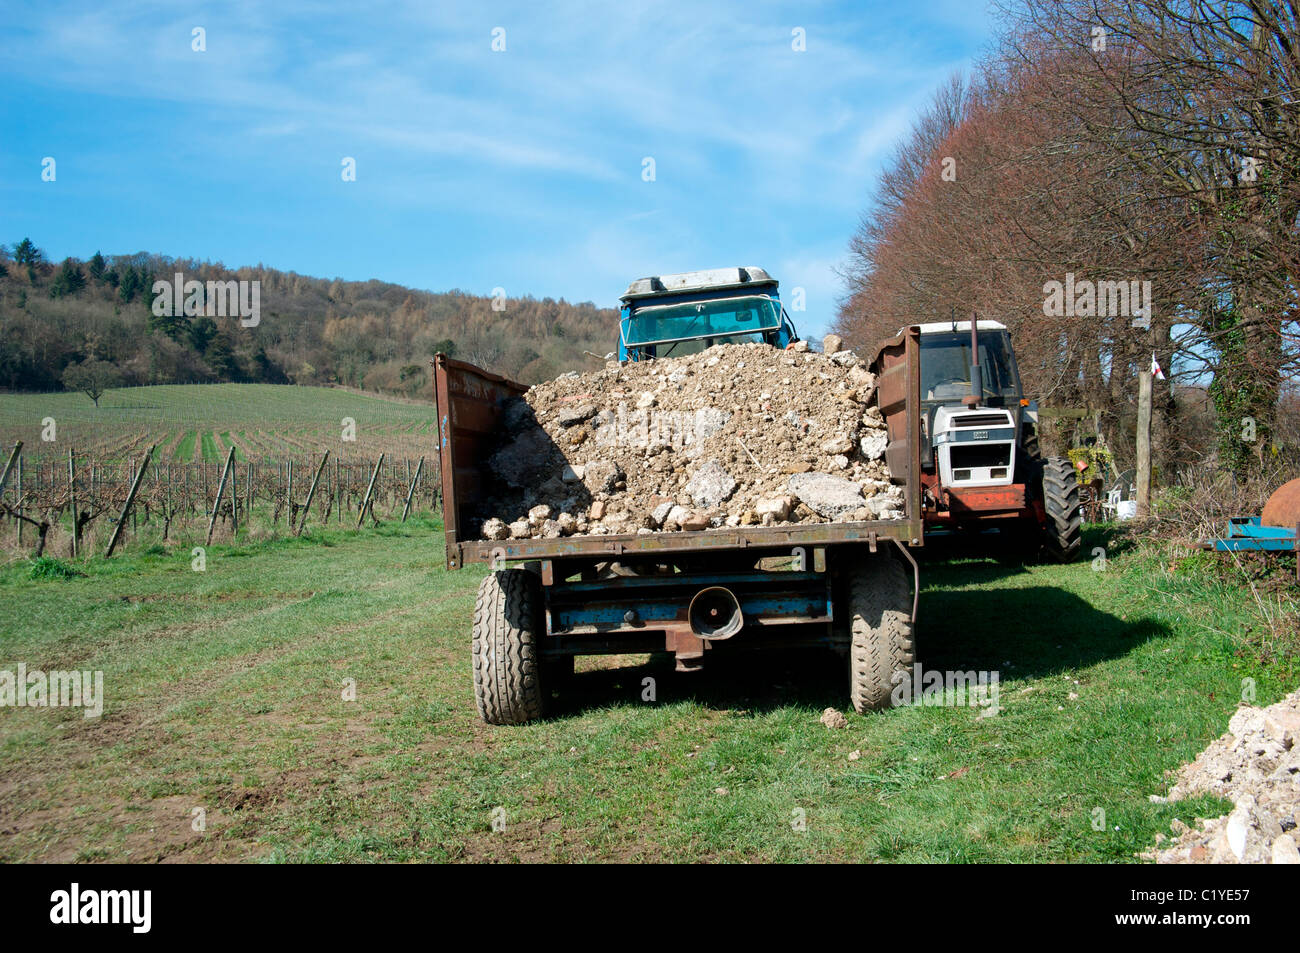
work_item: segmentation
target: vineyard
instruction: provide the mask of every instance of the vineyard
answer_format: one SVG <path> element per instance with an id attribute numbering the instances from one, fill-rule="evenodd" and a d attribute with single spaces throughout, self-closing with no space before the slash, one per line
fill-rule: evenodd
<path id="1" fill-rule="evenodd" d="M 70 392 L 0 395 L 0 445 L 7 447 L 21 439 L 31 462 L 39 454 L 43 459 L 62 458 L 70 446 L 108 462 L 124 461 L 155 445 L 153 462 L 221 464 L 232 446 L 238 463 L 304 457 L 328 450 L 374 459 L 381 452 L 393 457 L 428 455 L 435 445 L 435 423 L 432 403 L 405 402 L 338 388 L 259 384 L 200 384 L 135 387 L 105 391 L 97 407 L 85 394 Z"/>
<path id="2" fill-rule="evenodd" d="M 134 542 L 197 542 L 302 532 L 305 525 L 327 523 L 361 525 L 437 509 L 439 488 L 433 406 L 401 402 L 339 389 L 265 385 L 216 384 L 143 387 L 106 391 L 97 407 L 85 395 L 66 393 L 0 396 L 0 465 L 6 468 L 0 488 L 0 547 L 33 555 L 84 556 Z"/>

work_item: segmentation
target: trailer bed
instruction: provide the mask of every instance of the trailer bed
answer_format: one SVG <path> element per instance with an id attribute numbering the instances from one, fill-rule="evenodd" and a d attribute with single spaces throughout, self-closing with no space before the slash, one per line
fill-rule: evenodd
<path id="1" fill-rule="evenodd" d="M 498 426 L 505 403 L 528 392 L 526 386 L 439 353 L 434 359 L 434 396 L 437 407 L 447 566 L 452 570 L 473 562 L 496 562 L 747 550 L 784 549 L 803 545 L 821 546 L 845 543 L 869 543 L 873 551 L 878 540 L 891 540 L 918 547 L 923 541 L 919 475 L 919 413 L 916 387 L 919 376 L 919 350 L 913 328 L 882 346 L 874 362 L 878 376 L 878 403 L 888 429 L 887 463 L 896 480 L 905 486 L 904 519 L 719 528 L 710 530 L 573 536 L 550 539 L 527 538 L 493 541 L 464 537 L 469 528 L 477 525 L 474 510 L 485 484 L 484 462 L 499 442 Z"/>

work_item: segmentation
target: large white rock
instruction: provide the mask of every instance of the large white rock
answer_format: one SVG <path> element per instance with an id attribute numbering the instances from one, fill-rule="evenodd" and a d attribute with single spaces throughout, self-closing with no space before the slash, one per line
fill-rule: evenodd
<path id="1" fill-rule="evenodd" d="M 860 485 L 844 478 L 820 472 L 799 473 L 790 477 L 788 486 L 794 496 L 819 515 L 829 519 L 834 519 L 862 507 L 865 503 Z"/>
<path id="2" fill-rule="evenodd" d="M 754 513 L 760 517 L 770 514 L 777 520 L 786 520 L 794 506 L 794 499 L 788 495 L 761 500 L 754 507 Z"/>
<path id="3" fill-rule="evenodd" d="M 860 440 L 859 448 L 863 457 L 869 460 L 879 460 L 884 457 L 888 444 L 888 433 L 883 430 L 873 430 L 866 433 Z"/>
<path id="4" fill-rule="evenodd" d="M 713 508 L 718 506 L 733 494 L 737 486 L 737 481 L 715 460 L 710 459 L 699 466 L 684 488 L 696 506 L 707 508 Z"/>

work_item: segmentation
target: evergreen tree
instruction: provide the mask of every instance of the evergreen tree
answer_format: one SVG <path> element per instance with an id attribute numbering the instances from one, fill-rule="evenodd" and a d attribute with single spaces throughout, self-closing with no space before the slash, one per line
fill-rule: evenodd
<path id="1" fill-rule="evenodd" d="M 191 345 L 201 354 L 205 354 L 211 341 L 217 336 L 218 329 L 214 320 L 205 316 L 200 316 L 189 323 L 188 334 Z"/>
<path id="2" fill-rule="evenodd" d="M 239 367 L 228 335 L 220 332 L 210 343 L 206 353 L 205 358 L 215 377 L 221 381 L 238 381 L 240 377 Z"/>
<path id="3" fill-rule="evenodd" d="M 97 250 L 88 264 L 88 271 L 91 277 L 97 281 L 101 281 L 105 278 L 106 263 L 101 253 Z"/>
<path id="4" fill-rule="evenodd" d="M 85 278 L 79 265 L 70 258 L 64 260 L 50 287 L 50 298 L 58 298 L 79 293 L 85 287 Z"/>
<path id="5" fill-rule="evenodd" d="M 14 259 L 18 264 L 31 266 L 42 263 L 44 259 L 43 253 L 29 238 L 25 238 L 14 246 Z"/>
<path id="6" fill-rule="evenodd" d="M 122 274 L 118 290 L 119 297 L 126 303 L 133 301 L 137 293 L 141 291 L 144 280 L 143 276 L 134 265 L 128 265 Z"/>

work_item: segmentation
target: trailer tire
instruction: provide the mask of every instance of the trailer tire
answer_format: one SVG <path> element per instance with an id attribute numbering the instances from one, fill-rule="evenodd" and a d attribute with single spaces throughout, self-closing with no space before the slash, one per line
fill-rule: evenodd
<path id="1" fill-rule="evenodd" d="M 909 671 L 914 661 L 911 578 L 901 561 L 883 554 L 864 560 L 850 576 L 847 583 L 847 606 L 851 636 L 850 659 L 850 689 L 853 708 L 860 713 L 890 707 L 892 703 L 893 676 L 896 671 Z"/>
<path id="2" fill-rule="evenodd" d="M 1072 463 L 1067 459 L 1055 457 L 1045 461 L 1042 474 L 1042 498 L 1048 521 L 1043 528 L 1045 547 L 1052 558 L 1059 562 L 1070 562 L 1076 558 L 1081 548 L 1082 535 L 1081 531 L 1082 517 L 1079 486 Z"/>
<path id="3" fill-rule="evenodd" d="M 474 612 L 472 646 L 473 675 L 476 704 L 481 717 L 487 724 L 500 725 L 520 724 L 542 717 L 544 699 L 539 645 L 543 631 L 543 601 L 540 581 L 534 573 L 521 569 L 493 570 L 479 585 Z"/>

